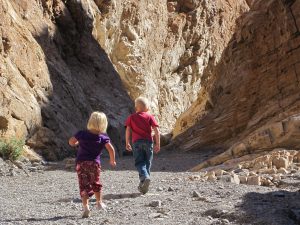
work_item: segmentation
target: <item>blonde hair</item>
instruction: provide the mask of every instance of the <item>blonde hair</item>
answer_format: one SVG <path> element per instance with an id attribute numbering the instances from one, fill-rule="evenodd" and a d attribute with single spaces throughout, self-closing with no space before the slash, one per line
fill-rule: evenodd
<path id="1" fill-rule="evenodd" d="M 142 106 L 143 106 L 145 111 L 148 111 L 150 106 L 149 107 L 149 102 L 147 98 L 143 97 L 139 97 L 135 99 L 135 106 L 141 105 Z"/>
<path id="2" fill-rule="evenodd" d="M 107 128 L 108 124 L 108 121 L 106 115 L 102 112 L 93 112 L 90 117 L 87 125 L 87 129 L 90 130 L 98 131 L 100 133 L 106 133 Z"/>

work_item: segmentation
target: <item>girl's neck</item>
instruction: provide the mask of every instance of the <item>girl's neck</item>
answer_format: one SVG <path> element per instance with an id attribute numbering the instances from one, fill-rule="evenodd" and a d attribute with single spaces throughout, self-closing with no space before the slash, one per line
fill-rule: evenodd
<path id="1" fill-rule="evenodd" d="M 88 130 L 90 133 L 99 135 L 101 133 L 99 131 L 93 130 Z"/>

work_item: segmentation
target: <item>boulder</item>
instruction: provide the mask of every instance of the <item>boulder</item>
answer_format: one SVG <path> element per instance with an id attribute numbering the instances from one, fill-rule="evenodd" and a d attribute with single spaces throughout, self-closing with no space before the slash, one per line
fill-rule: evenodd
<path id="1" fill-rule="evenodd" d="M 289 163 L 288 159 L 281 157 L 274 157 L 273 160 L 273 165 L 278 169 L 282 168 L 287 169 L 289 165 Z"/>
<path id="2" fill-rule="evenodd" d="M 246 176 L 240 175 L 239 178 L 241 184 L 247 184 L 248 180 L 248 177 Z"/>
<path id="3" fill-rule="evenodd" d="M 280 168 L 279 170 L 278 168 L 278 173 L 283 174 L 287 174 L 290 172 L 288 170 L 284 168 Z"/>
<path id="4" fill-rule="evenodd" d="M 253 176 L 249 176 L 247 182 L 248 185 L 261 185 L 261 177 L 259 176 L 255 176 L 251 175 Z"/>
<path id="5" fill-rule="evenodd" d="M 220 169 L 215 171 L 215 176 L 219 177 L 220 176 L 221 176 L 225 173 L 227 172 L 225 171 Z"/>
<path id="6" fill-rule="evenodd" d="M 219 177 L 219 180 L 224 182 L 228 182 L 238 184 L 240 184 L 240 180 L 238 175 L 234 174 L 235 175 L 224 175 Z"/>

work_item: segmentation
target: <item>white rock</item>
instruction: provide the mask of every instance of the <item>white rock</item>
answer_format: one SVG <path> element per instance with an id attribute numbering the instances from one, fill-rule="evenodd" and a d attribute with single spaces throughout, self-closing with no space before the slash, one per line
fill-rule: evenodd
<path id="1" fill-rule="evenodd" d="M 150 202 L 149 206 L 154 207 L 161 207 L 162 203 L 160 200 L 152 200 L 154 201 Z"/>

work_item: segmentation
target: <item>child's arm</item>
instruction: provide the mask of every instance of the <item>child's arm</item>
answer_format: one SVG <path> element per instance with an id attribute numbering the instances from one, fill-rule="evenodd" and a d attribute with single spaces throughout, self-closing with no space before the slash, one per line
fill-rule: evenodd
<path id="1" fill-rule="evenodd" d="M 110 164 L 113 168 L 114 167 L 116 166 L 115 157 L 115 150 L 111 143 L 107 143 L 106 145 L 105 143 L 105 146 L 109 153 L 110 159 Z"/>
<path id="2" fill-rule="evenodd" d="M 128 125 L 126 128 L 126 148 L 128 151 L 132 151 L 132 148 L 130 144 L 130 135 L 131 129 Z"/>
<path id="3" fill-rule="evenodd" d="M 155 136 L 155 141 L 154 152 L 157 153 L 160 151 L 160 132 L 158 127 L 155 127 L 153 128 L 155 133 L 154 138 Z"/>
<path id="4" fill-rule="evenodd" d="M 74 137 L 71 137 L 69 140 L 69 145 L 73 147 L 77 146 L 79 144 L 78 140 Z"/>

